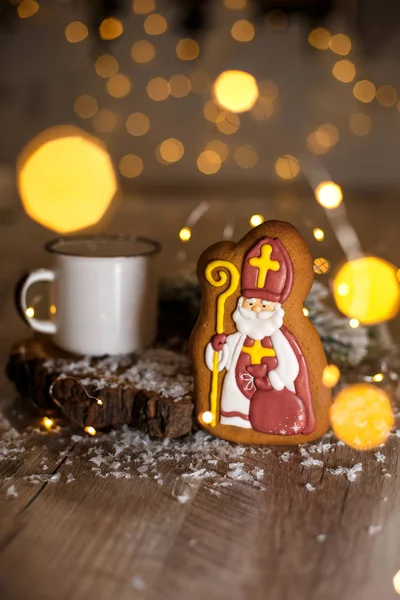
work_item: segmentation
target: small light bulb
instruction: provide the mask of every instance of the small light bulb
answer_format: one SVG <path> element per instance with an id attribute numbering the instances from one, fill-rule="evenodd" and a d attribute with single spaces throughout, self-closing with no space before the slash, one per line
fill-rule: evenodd
<path id="1" fill-rule="evenodd" d="M 213 419 L 213 415 L 212 414 L 210 411 L 206 411 L 201 414 L 201 419 L 205 424 L 209 424 L 211 423 Z"/>
<path id="2" fill-rule="evenodd" d="M 49 430 L 53 427 L 54 423 L 53 420 L 47 417 L 44 417 L 42 421 L 43 426 L 48 430 Z"/>
<path id="3" fill-rule="evenodd" d="M 56 307 L 55 305 L 51 305 L 50 308 L 50 313 L 54 315 L 55 313 L 56 315 Z"/>
<path id="4" fill-rule="evenodd" d="M 252 227 L 255 227 L 259 225 L 264 222 L 264 217 L 260 214 L 255 214 L 253 215 L 252 215 L 249 222 Z"/>
<path id="5" fill-rule="evenodd" d="M 190 240 L 191 236 L 191 230 L 189 227 L 185 227 L 181 229 L 179 233 L 179 238 L 182 240 L 180 241 L 186 242 Z"/>
<path id="6" fill-rule="evenodd" d="M 103 401 L 101 399 L 97 398 L 97 404 L 99 405 L 103 405 Z"/>
<path id="7" fill-rule="evenodd" d="M 330 209 L 337 208 L 343 200 L 343 194 L 341 188 L 335 183 L 331 181 L 325 181 L 318 185 L 315 191 L 315 195 L 317 200 L 319 204 L 325 208 Z"/>
<path id="8" fill-rule="evenodd" d="M 319 228 L 314 228 L 313 233 L 314 236 L 317 241 L 321 241 L 324 240 L 325 235 L 323 230 Z"/>
<path id="9" fill-rule="evenodd" d="M 29 318 L 33 318 L 35 313 L 34 308 L 32 307 L 28 307 L 25 312 L 26 316 Z"/>
<path id="10" fill-rule="evenodd" d="M 304 316 L 308 317 L 309 315 L 309 310 L 305 307 L 303 307 L 303 310 L 302 308 Z"/>
<path id="11" fill-rule="evenodd" d="M 84 431 L 90 435 L 93 436 L 97 435 L 96 434 L 96 430 L 95 428 L 91 426 L 88 426 L 84 428 Z"/>
<path id="12" fill-rule="evenodd" d="M 352 318 L 351 320 L 350 318 L 349 324 L 351 328 L 355 328 L 359 327 L 360 323 L 358 319 L 354 318 Z"/>
<path id="13" fill-rule="evenodd" d="M 374 375 L 372 379 L 373 379 L 374 382 L 382 382 L 384 378 L 384 374 L 380 372 Z"/>

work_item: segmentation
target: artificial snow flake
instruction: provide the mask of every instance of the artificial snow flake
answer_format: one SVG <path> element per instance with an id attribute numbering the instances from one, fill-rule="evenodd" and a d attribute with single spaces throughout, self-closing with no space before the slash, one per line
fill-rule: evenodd
<path id="1" fill-rule="evenodd" d="M 353 467 L 349 468 L 340 466 L 335 469 L 327 469 L 328 472 L 334 475 L 346 475 L 348 481 L 353 482 L 357 479 L 358 474 L 363 471 L 362 463 L 358 462 Z"/>
<path id="2" fill-rule="evenodd" d="M 376 457 L 377 462 L 382 463 L 386 461 L 386 456 L 382 453 L 378 451 L 379 452 L 374 453 L 375 459 Z"/>
<path id="3" fill-rule="evenodd" d="M 284 462 L 288 462 L 290 458 L 292 455 L 288 450 L 280 455 L 279 459 Z"/>
<path id="4" fill-rule="evenodd" d="M 367 527 L 367 531 L 370 536 L 374 535 L 382 530 L 382 525 L 380 524 L 376 524 L 378 525 L 370 525 Z"/>
<path id="5" fill-rule="evenodd" d="M 311 492 L 315 491 L 316 488 L 310 483 L 306 483 L 306 485 L 305 486 L 308 491 Z"/>
<path id="6" fill-rule="evenodd" d="M 18 497 L 18 493 L 15 485 L 13 484 L 7 488 L 6 495 L 8 497 L 12 497 L 16 498 Z"/>
<path id="7" fill-rule="evenodd" d="M 76 480 L 75 479 L 71 473 L 70 472 L 67 477 L 66 483 L 68 484 Z"/>

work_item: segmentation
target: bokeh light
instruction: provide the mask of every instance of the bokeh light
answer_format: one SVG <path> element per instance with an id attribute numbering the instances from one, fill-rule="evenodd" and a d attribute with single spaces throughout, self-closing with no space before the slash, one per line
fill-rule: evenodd
<path id="1" fill-rule="evenodd" d="M 181 98 L 186 96 L 190 93 L 191 89 L 191 83 L 189 78 L 182 74 L 176 74 L 171 77 L 169 81 L 169 87 L 171 95 L 177 98 Z"/>
<path id="2" fill-rule="evenodd" d="M 298 160 L 294 157 L 290 155 L 285 155 L 277 159 L 275 166 L 275 170 L 278 176 L 284 179 L 291 179 L 296 178 L 300 171 L 300 166 Z"/>
<path id="3" fill-rule="evenodd" d="M 108 109 L 101 109 L 94 115 L 93 120 L 93 126 L 96 131 L 100 133 L 108 133 L 114 130 L 117 124 L 117 118 L 116 114 L 112 111 Z"/>
<path id="4" fill-rule="evenodd" d="M 355 318 L 353 318 L 349 320 L 349 326 L 354 329 L 358 328 L 360 324 L 359 320 Z"/>
<path id="5" fill-rule="evenodd" d="M 181 141 L 175 138 L 170 138 L 165 140 L 160 144 L 159 148 L 159 152 L 162 159 L 167 163 L 173 163 L 179 161 L 182 157 L 184 153 L 184 147 Z"/>
<path id="6" fill-rule="evenodd" d="M 145 18 L 144 26 L 145 32 L 149 35 L 160 35 L 164 33 L 168 28 L 168 24 L 165 18 L 161 15 L 157 13 L 154 13 Z"/>
<path id="7" fill-rule="evenodd" d="M 319 228 L 314 228 L 313 231 L 314 238 L 318 241 L 323 241 L 325 236 L 325 235 L 323 230 Z"/>
<path id="8" fill-rule="evenodd" d="M 142 172 L 144 167 L 142 159 L 138 156 L 134 154 L 128 154 L 123 156 L 119 162 L 119 170 L 122 175 L 127 178 L 134 178 L 139 176 Z"/>
<path id="9" fill-rule="evenodd" d="M 351 50 L 351 41 L 349 37 L 344 34 L 340 33 L 332 36 L 329 42 L 329 48 L 335 53 L 341 55 L 348 55 Z"/>
<path id="10" fill-rule="evenodd" d="M 110 77 L 114 75 L 118 72 L 119 66 L 117 59 L 111 55 L 102 55 L 97 58 L 95 65 L 95 70 L 97 74 L 101 77 L 106 78 Z"/>
<path id="11" fill-rule="evenodd" d="M 330 269 L 330 263 L 326 258 L 320 257 L 314 260 L 313 266 L 314 272 L 318 275 L 323 275 L 328 273 Z"/>
<path id="12" fill-rule="evenodd" d="M 330 32 L 324 28 L 316 28 L 309 33 L 308 40 L 309 44 L 314 47 L 320 50 L 325 50 L 329 48 L 329 44 L 331 37 Z"/>
<path id="13" fill-rule="evenodd" d="M 220 156 L 221 162 L 223 162 L 227 159 L 229 154 L 229 150 L 227 144 L 226 144 L 220 140 L 213 140 L 209 142 L 208 142 L 206 146 L 206 149 L 211 150 L 215 152 Z"/>
<path id="14" fill-rule="evenodd" d="M 147 63 L 151 61 L 155 56 L 155 49 L 153 44 L 146 40 L 139 40 L 132 45 L 131 52 L 131 56 L 134 61 L 141 64 Z"/>
<path id="15" fill-rule="evenodd" d="M 238 115 L 234 113 L 222 111 L 216 122 L 217 130 L 226 135 L 231 135 L 237 132 L 240 126 L 240 119 Z"/>
<path id="16" fill-rule="evenodd" d="M 315 196 L 319 204 L 325 208 L 329 209 L 333 209 L 338 207 L 341 203 L 343 199 L 343 194 L 340 186 L 335 183 L 331 181 L 327 181 L 319 184 L 315 191 Z"/>
<path id="17" fill-rule="evenodd" d="M 395 591 L 400 595 L 400 569 L 396 574 L 393 579 L 393 583 Z"/>
<path id="18" fill-rule="evenodd" d="M 318 142 L 321 146 L 329 149 L 338 143 L 339 139 L 339 133 L 338 129 L 334 124 L 327 123 L 320 126 L 315 133 Z"/>
<path id="19" fill-rule="evenodd" d="M 307 136 L 306 141 L 306 145 L 309 151 L 317 155 L 321 155 L 325 154 L 329 151 L 329 147 L 321 145 L 318 139 L 317 133 L 316 132 L 312 132 Z"/>
<path id="20" fill-rule="evenodd" d="M 195 60 L 199 55 L 200 51 L 199 44 L 194 40 L 190 38 L 185 38 L 180 40 L 177 44 L 176 48 L 176 52 L 177 56 L 180 60 L 187 61 Z"/>
<path id="21" fill-rule="evenodd" d="M 211 424 L 213 421 L 213 415 L 211 411 L 204 411 L 200 416 L 200 420 L 205 424 Z M 233 1 L 231 0 L 224 0 L 227 1 Z"/>
<path id="22" fill-rule="evenodd" d="M 84 119 L 93 117 L 97 111 L 98 107 L 98 103 L 97 103 L 96 99 L 89 95 L 85 94 L 80 96 L 75 100 L 74 107 L 76 114 L 80 117 Z"/>
<path id="23" fill-rule="evenodd" d="M 108 93 L 112 96 L 116 98 L 121 98 L 125 96 L 130 92 L 131 88 L 131 83 L 128 77 L 122 74 L 118 73 L 110 77 L 107 81 L 106 85 Z"/>
<path id="24" fill-rule="evenodd" d="M 376 383 L 378 383 L 382 382 L 384 378 L 384 374 L 380 372 L 373 375 L 372 380 Z"/>
<path id="25" fill-rule="evenodd" d="M 354 96 L 361 102 L 366 103 L 370 103 L 375 97 L 376 92 L 376 88 L 374 84 L 370 81 L 366 80 L 362 80 L 357 82 L 354 86 L 353 91 Z"/>
<path id="26" fill-rule="evenodd" d="M 347 60 L 340 60 L 335 63 L 332 69 L 332 73 L 336 79 L 344 83 L 348 83 L 354 80 L 356 74 L 356 70 L 355 66 L 351 61 Z"/>
<path id="27" fill-rule="evenodd" d="M 205 118 L 209 121 L 215 123 L 224 119 L 223 114 L 219 109 L 218 105 L 212 100 L 208 100 L 203 109 L 203 113 Z"/>
<path id="28" fill-rule="evenodd" d="M 138 112 L 130 114 L 126 121 L 126 128 L 129 134 L 136 136 L 142 136 L 146 134 L 149 130 L 150 126 L 150 122 L 148 117 L 145 114 Z"/>
<path id="29" fill-rule="evenodd" d="M 372 120 L 368 114 L 362 113 L 356 113 L 350 116 L 349 123 L 349 127 L 352 132 L 356 135 L 360 136 L 364 136 L 368 135 L 371 131 L 372 127 Z"/>
<path id="30" fill-rule="evenodd" d="M 17 167 L 17 178 L 19 191 L 25 211 L 33 219 L 44 226 L 61 233 L 73 232 L 97 223 L 104 215 L 112 200 L 117 188 L 116 178 L 111 159 L 103 143 L 76 127 L 65 126 L 47 129 L 26 146 L 18 158 Z"/>
<path id="31" fill-rule="evenodd" d="M 253 215 L 252 215 L 249 221 L 250 225 L 253 227 L 255 227 L 263 223 L 265 219 L 264 219 L 263 215 L 259 214 L 255 214 Z"/>
<path id="32" fill-rule="evenodd" d="M 104 40 L 112 40 L 117 38 L 122 35 L 123 31 L 123 26 L 122 22 L 118 19 L 114 17 L 108 17 L 102 21 L 99 27 L 99 33 L 100 37 Z"/>
<path id="33" fill-rule="evenodd" d="M 376 91 L 376 98 L 379 103 L 383 106 L 387 107 L 391 107 L 395 105 L 397 101 L 398 96 L 397 91 L 392 85 L 383 85 L 378 87 Z"/>
<path id="34" fill-rule="evenodd" d="M 247 72 L 232 70 L 222 72 L 217 78 L 214 83 L 213 89 L 215 98 L 220 106 L 232 112 L 238 113 L 250 110 L 257 100 L 259 93 L 257 83 L 254 77 Z"/>
<path id="35" fill-rule="evenodd" d="M 73 43 L 77 43 L 85 39 L 88 35 L 88 30 L 87 26 L 83 23 L 79 21 L 75 21 L 68 24 L 65 30 L 65 35 L 68 42 Z"/>
<path id="36" fill-rule="evenodd" d="M 334 278 L 333 289 L 335 302 L 340 311 L 350 318 L 355 318 L 362 323 L 370 325 L 391 319 L 397 314 L 400 306 L 400 286 L 397 277 L 397 270 L 393 265 L 377 257 L 369 256 L 347 261 L 340 269 Z"/>
<path id="37" fill-rule="evenodd" d="M 338 382 L 340 378 L 340 371 L 338 367 L 334 364 L 330 364 L 325 367 L 323 371 L 322 377 L 322 381 L 325 387 L 333 388 Z"/>
<path id="38" fill-rule="evenodd" d="M 257 164 L 258 160 L 258 155 L 256 150 L 252 146 L 248 145 L 238 146 L 235 150 L 233 157 L 236 164 L 240 167 L 244 169 L 248 169 L 253 167 Z"/>
<path id="39" fill-rule="evenodd" d="M 206 150 L 201 152 L 197 160 L 197 166 L 200 172 L 209 175 L 217 173 L 221 167 L 222 162 L 220 156 L 215 151 L 211 150 Z"/>
<path id="40" fill-rule="evenodd" d="M 181 241 L 186 242 L 190 240 L 191 236 L 191 229 L 188 227 L 183 227 L 179 232 L 179 237 Z"/>
<path id="41" fill-rule="evenodd" d="M 155 10 L 155 0 L 133 0 L 132 5 L 132 11 L 136 14 L 140 15 L 144 15 L 150 13 Z"/>
<path id="42" fill-rule="evenodd" d="M 309 310 L 305 307 L 303 307 L 302 312 L 303 310 L 303 315 L 306 317 L 310 316 L 309 315 Z"/>
<path id="43" fill-rule="evenodd" d="M 146 88 L 147 94 L 152 100 L 156 101 L 160 101 L 164 100 L 169 97 L 170 91 L 169 84 L 167 80 L 161 77 L 156 77 L 151 79 L 148 84 Z"/>
<path id="44" fill-rule="evenodd" d="M 331 408 L 331 424 L 336 437 L 349 446 L 359 450 L 368 450 L 378 446 L 386 441 L 395 422 L 392 408 L 388 395 L 382 390 L 371 384 L 365 383 L 358 383 L 346 387 L 338 394 Z"/>
<path id="45" fill-rule="evenodd" d="M 253 39 L 255 34 L 255 30 L 253 25 L 249 20 L 241 19 L 243 20 L 236 21 L 233 25 L 231 29 L 231 34 L 233 38 L 237 41 L 242 42 L 249 42 Z"/>
<path id="46" fill-rule="evenodd" d="M 39 8 L 39 4 L 34 0 L 23 0 L 18 6 L 17 8 L 18 14 L 20 18 L 28 18 L 32 16 L 38 12 Z"/>

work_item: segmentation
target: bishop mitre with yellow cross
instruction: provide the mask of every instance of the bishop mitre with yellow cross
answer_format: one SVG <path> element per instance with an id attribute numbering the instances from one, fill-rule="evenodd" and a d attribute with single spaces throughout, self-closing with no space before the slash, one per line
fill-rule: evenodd
<path id="1" fill-rule="evenodd" d="M 232 316 L 237 331 L 229 335 L 219 334 L 213 336 L 205 351 L 206 364 L 212 371 L 214 353 L 218 351 L 218 371 L 225 371 L 220 402 L 219 420 L 222 425 L 251 429 L 264 433 L 280 435 L 310 434 L 316 429 L 307 364 L 297 340 L 283 325 L 284 313 L 283 305 L 291 293 L 294 275 L 292 261 L 282 242 L 276 238 L 263 237 L 244 256 L 241 272 L 241 295 Z"/>

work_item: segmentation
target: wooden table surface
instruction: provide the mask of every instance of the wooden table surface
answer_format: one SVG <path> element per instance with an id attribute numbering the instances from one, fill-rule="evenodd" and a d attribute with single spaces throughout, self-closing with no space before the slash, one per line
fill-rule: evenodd
<path id="1" fill-rule="evenodd" d="M 136 432 L 125 429 L 91 438 L 65 430 L 51 435 L 31 428 L 40 421 L 16 396 L 2 372 L 0 379 L 1 420 L 0 467 L 0 597 L 4 600 L 89 600 L 130 599 L 287 600 L 369 600 L 397 598 L 392 579 L 400 568 L 400 496 L 399 437 L 394 433 L 382 449 L 364 453 L 355 452 L 328 436 L 319 444 L 292 449 L 248 448 L 218 441 L 201 433 L 182 441 L 152 442 Z M 164 269 L 173 273 L 179 263 L 192 262 L 200 250 L 220 237 L 226 222 L 227 200 L 214 200 L 207 227 L 195 227 L 191 246 L 180 245 L 176 233 L 200 198 L 186 200 L 132 198 L 123 202 L 107 229 L 144 232 L 164 241 Z M 2 209 L 0 224 L 1 263 L 0 280 L 1 317 L 0 324 L 0 358 L 4 366 L 10 343 L 27 335 L 26 327 L 18 318 L 12 304 L 13 287 L 23 269 L 48 265 L 40 245 L 51 236 L 24 216 L 16 203 Z M 357 198 L 348 207 L 367 250 L 376 252 L 399 265 L 397 197 L 388 195 L 378 200 Z M 262 212 L 269 217 L 285 217 L 300 225 L 309 241 L 313 225 L 326 229 L 326 246 L 311 243 L 314 255 L 318 251 L 334 263 L 341 254 L 321 211 L 314 203 L 291 218 L 286 205 L 258 198 L 231 200 L 230 211 L 236 215 L 235 238 L 243 233 L 249 213 Z M 162 216 L 168 207 L 169 223 L 153 214 Z"/>

